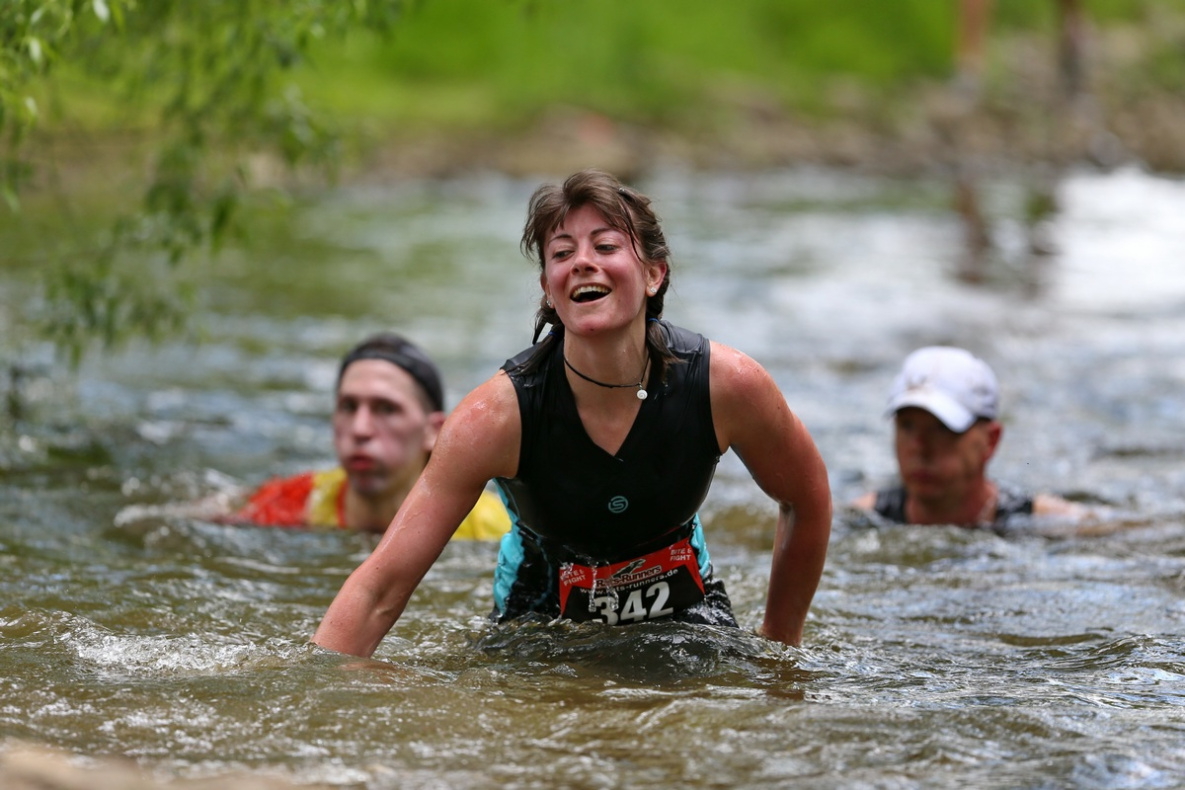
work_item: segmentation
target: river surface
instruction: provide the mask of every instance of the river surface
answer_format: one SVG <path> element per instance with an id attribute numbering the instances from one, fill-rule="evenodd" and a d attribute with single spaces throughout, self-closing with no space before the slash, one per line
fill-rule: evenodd
<path id="1" fill-rule="evenodd" d="M 205 299 L 201 344 L 178 341 L 89 357 L 74 375 L 8 326 L 21 301 L 34 298 L 29 274 L 4 273 L 4 361 L 21 364 L 21 416 L 0 429 L 0 743 L 33 742 L 88 756 L 126 755 L 160 777 L 209 777 L 237 771 L 347 788 L 629 788 L 656 787 L 961 788 L 1183 788 L 1185 780 L 1185 182 L 1128 170 L 1066 173 L 1056 185 L 1057 210 L 1032 228 L 1024 218 L 1031 180 L 1020 174 L 981 184 L 996 243 L 977 278 L 966 278 L 961 228 L 943 180 L 883 180 L 827 171 L 791 171 L 752 176 L 660 172 L 637 185 L 655 198 L 675 254 L 666 317 L 747 352 L 768 367 L 823 451 L 837 503 L 831 551 L 800 650 L 758 639 L 776 513 L 733 455 L 725 456 L 702 516 L 714 560 L 744 628 L 736 632 L 662 624 L 613 629 L 564 625 L 491 628 L 493 544 L 450 544 L 371 663 L 343 658 L 307 644 L 334 593 L 374 544 L 373 537 L 221 526 L 187 514 L 183 504 L 252 487 L 269 476 L 332 464 L 328 419 L 337 355 L 368 332 L 393 328 L 418 340 L 442 364 L 450 405 L 530 341 L 538 274 L 516 247 L 532 183 L 489 177 L 335 192 L 302 203 L 287 231 L 230 251 Z M 909 350 L 932 343 L 962 344 L 991 362 L 1002 382 L 1004 440 L 991 468 L 996 478 L 1090 504 L 1111 514 L 1093 536 L 1006 534 L 931 527 L 875 528 L 841 504 L 894 476 L 889 424 L 880 413 L 894 372 Z"/>

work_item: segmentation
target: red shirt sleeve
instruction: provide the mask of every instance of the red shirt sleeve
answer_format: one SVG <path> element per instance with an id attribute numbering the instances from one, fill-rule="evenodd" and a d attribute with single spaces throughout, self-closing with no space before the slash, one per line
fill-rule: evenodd
<path id="1" fill-rule="evenodd" d="M 313 473 L 309 472 L 291 477 L 274 479 L 262 485 L 250 498 L 246 505 L 233 516 L 233 520 L 241 522 L 267 526 L 290 527 L 307 527 L 307 503 L 313 484 Z"/>

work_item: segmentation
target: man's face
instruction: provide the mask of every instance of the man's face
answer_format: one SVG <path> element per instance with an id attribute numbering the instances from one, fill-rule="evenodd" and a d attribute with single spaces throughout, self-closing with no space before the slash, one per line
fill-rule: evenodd
<path id="1" fill-rule="evenodd" d="M 924 501 L 948 504 L 962 502 L 984 477 L 988 462 L 993 455 L 1001 433 L 1001 426 L 997 421 L 979 420 L 962 434 L 953 432 L 932 414 L 920 408 L 906 407 L 895 414 L 895 448 L 902 480 L 910 497 Z"/>
<path id="2" fill-rule="evenodd" d="M 442 412 L 428 410 L 417 384 L 410 374 L 388 361 L 363 359 L 350 364 L 344 372 L 338 390 L 332 423 L 335 449 L 340 463 L 347 473 L 350 485 L 358 495 L 368 498 L 380 497 L 396 489 L 409 487 L 425 466 L 444 416 Z"/>

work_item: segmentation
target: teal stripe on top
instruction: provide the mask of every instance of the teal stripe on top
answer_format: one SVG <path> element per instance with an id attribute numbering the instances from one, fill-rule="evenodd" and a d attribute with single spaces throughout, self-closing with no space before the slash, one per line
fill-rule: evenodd
<path id="1" fill-rule="evenodd" d="M 699 570 L 701 579 L 707 580 L 711 565 L 709 553 L 707 548 L 702 526 L 698 513 L 693 518 L 693 530 L 690 539 L 690 543 L 697 556 L 699 563 Z"/>
<path id="2" fill-rule="evenodd" d="M 519 569 L 524 559 L 524 553 L 518 516 L 509 506 L 505 495 L 500 486 L 497 490 L 507 511 L 513 517 L 510 531 L 501 538 L 500 547 L 494 578 L 494 592 L 495 604 L 499 612 L 506 612 L 506 603 L 513 585 L 517 578 Z"/>

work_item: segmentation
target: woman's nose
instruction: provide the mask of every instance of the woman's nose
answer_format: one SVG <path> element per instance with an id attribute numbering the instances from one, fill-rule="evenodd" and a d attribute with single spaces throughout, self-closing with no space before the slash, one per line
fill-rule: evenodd
<path id="1" fill-rule="evenodd" d="M 595 266 L 595 261 L 594 250 L 591 244 L 581 244 L 576 247 L 575 253 L 572 257 L 572 265 L 574 270 L 586 269 Z"/>

